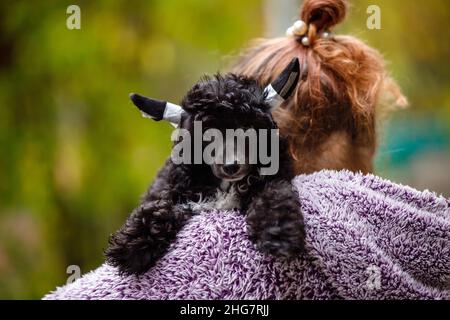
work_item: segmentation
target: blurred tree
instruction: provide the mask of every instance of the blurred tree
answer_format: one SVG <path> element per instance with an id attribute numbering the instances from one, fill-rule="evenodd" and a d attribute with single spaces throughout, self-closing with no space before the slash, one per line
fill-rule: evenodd
<path id="1" fill-rule="evenodd" d="M 0 297 L 17 298 L 40 298 L 44 293 L 65 282 L 67 265 L 79 265 L 84 273 L 101 263 L 109 234 L 119 227 L 125 217 L 139 201 L 139 197 L 170 152 L 170 126 L 144 121 L 128 101 L 128 92 L 134 91 L 178 101 L 193 82 L 206 72 L 212 73 L 218 70 L 223 55 L 243 45 L 245 41 L 261 32 L 260 6 L 258 1 L 151 1 L 78 1 L 81 11 L 81 30 L 67 30 L 66 24 L 68 1 L 35 2 L 19 0 L 0 2 L 0 141 L 1 145 L 0 174 Z"/>
<path id="2" fill-rule="evenodd" d="M 128 1 L 122 0 L 76 1 L 81 9 L 81 30 L 67 30 L 66 25 L 66 9 L 73 1 L 16 1 L 0 1 L 0 298 L 38 298 L 67 280 L 66 268 L 70 265 L 79 265 L 84 273 L 103 262 L 102 251 L 106 246 L 108 235 L 117 229 L 138 202 L 138 198 L 170 152 L 170 125 L 152 123 L 141 118 L 128 100 L 128 92 L 134 91 L 176 102 L 203 73 L 214 73 L 224 65 L 224 57 L 239 50 L 251 39 L 264 34 L 264 0 L 216 0 L 210 1 L 190 0 Z M 429 0 L 425 5 L 406 0 L 354 0 L 348 21 L 337 32 L 352 33 L 379 49 L 392 63 L 391 70 L 405 88 L 414 108 L 430 111 L 448 123 L 450 118 L 450 49 L 449 45 L 450 7 L 447 0 Z M 382 30 L 366 30 L 366 9 L 369 4 L 378 4 L 382 10 Z M 289 26 L 295 17 L 294 13 L 285 26 Z"/>

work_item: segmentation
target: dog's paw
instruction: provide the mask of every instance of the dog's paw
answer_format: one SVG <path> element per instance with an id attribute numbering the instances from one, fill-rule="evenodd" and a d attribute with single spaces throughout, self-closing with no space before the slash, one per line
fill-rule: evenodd
<path id="1" fill-rule="evenodd" d="M 108 263 L 118 268 L 120 274 L 140 274 L 144 273 L 153 266 L 156 262 L 164 253 L 169 244 L 168 234 L 171 228 L 167 218 L 170 207 L 163 201 L 153 201 L 140 206 L 130 216 L 122 228 L 112 235 L 109 241 L 109 246 L 105 253 Z"/>
<path id="2" fill-rule="evenodd" d="M 299 221 L 288 220 L 284 221 L 259 221 L 259 223 L 248 223 L 248 231 L 250 238 L 256 245 L 260 251 L 282 258 L 295 258 L 303 251 L 304 245 L 304 225 Z"/>
<path id="3" fill-rule="evenodd" d="M 293 198 L 278 199 L 281 201 L 275 201 L 268 197 L 254 201 L 252 205 L 247 212 L 246 220 L 248 233 L 251 239 L 260 251 L 271 254 L 278 257 L 291 258 L 297 257 L 304 250 L 305 238 L 305 229 L 303 219 L 297 199 Z"/>
<path id="4" fill-rule="evenodd" d="M 144 273 L 156 264 L 157 261 L 165 254 L 180 228 L 191 215 L 190 211 L 178 206 L 172 206 L 171 202 L 162 200 L 146 202 L 133 212 L 119 231 L 112 235 L 109 242 L 109 246 L 105 253 L 108 263 L 118 268 L 120 274 L 140 274 Z"/>
<path id="5" fill-rule="evenodd" d="M 118 269 L 119 273 L 125 275 L 137 275 L 142 274 L 149 270 L 164 253 L 161 243 L 156 243 L 154 239 L 148 234 L 140 236 L 133 235 L 122 229 L 112 235 L 109 242 L 109 246 L 105 253 L 107 262 Z"/>
<path id="6" fill-rule="evenodd" d="M 303 251 L 305 239 L 304 223 L 296 193 L 292 189 L 290 183 L 286 181 L 282 181 L 275 184 L 268 185 L 259 196 L 254 198 L 246 213 L 246 218 L 249 237 L 256 245 L 259 250 L 279 257 L 291 258 L 296 256 Z"/>

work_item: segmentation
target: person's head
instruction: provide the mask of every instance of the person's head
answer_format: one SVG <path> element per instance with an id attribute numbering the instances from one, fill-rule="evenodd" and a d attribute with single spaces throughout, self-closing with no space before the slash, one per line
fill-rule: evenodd
<path id="1" fill-rule="evenodd" d="M 324 169 L 347 169 L 366 172 L 372 171 L 372 162 L 376 147 L 375 116 L 377 106 L 382 104 L 405 106 L 407 103 L 396 84 L 387 73 L 382 56 L 374 49 L 354 37 L 329 34 L 335 26 L 343 21 L 347 12 L 347 4 L 345 0 L 304 0 L 299 18 L 307 25 L 306 36 L 292 34 L 281 38 L 257 40 L 241 54 L 231 68 L 232 72 L 252 77 L 264 85 L 272 81 L 292 58 L 298 57 L 303 68 L 302 78 L 294 93 L 292 98 L 274 112 L 274 116 L 280 128 L 281 134 L 289 138 L 291 155 L 293 156 L 297 173 L 306 173 Z"/>

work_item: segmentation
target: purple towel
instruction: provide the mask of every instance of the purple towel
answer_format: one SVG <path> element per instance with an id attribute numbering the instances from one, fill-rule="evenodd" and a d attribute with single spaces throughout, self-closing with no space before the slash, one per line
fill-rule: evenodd
<path id="1" fill-rule="evenodd" d="M 195 216 L 181 232 L 168 253 L 147 273 L 139 277 L 134 276 L 120 277 L 114 268 L 105 264 L 74 282 L 47 295 L 43 299 L 450 299 L 450 201 L 427 191 L 419 192 L 409 187 L 396 184 L 371 175 L 365 176 L 348 172 L 323 171 L 315 174 L 300 176 L 293 181 L 298 190 L 306 227 L 306 252 L 293 261 L 284 261 L 259 253 L 247 238 L 245 222 L 242 216 L 235 212 L 206 212 Z"/>

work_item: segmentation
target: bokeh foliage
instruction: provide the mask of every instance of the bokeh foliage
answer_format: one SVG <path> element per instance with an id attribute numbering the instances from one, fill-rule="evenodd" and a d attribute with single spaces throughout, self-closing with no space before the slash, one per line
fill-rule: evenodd
<path id="1" fill-rule="evenodd" d="M 172 1 L 109 1 L 77 1 L 81 8 L 82 30 L 67 30 L 66 25 L 66 9 L 73 1 L 0 1 L 0 145 L 0 297 L 19 298 L 39 298 L 44 293 L 65 282 L 67 265 L 79 265 L 84 273 L 102 262 L 102 250 L 106 247 L 108 235 L 122 223 L 126 215 L 138 204 L 139 198 L 170 151 L 170 125 L 156 124 L 142 118 L 129 102 L 128 93 L 134 91 L 178 102 L 194 81 L 205 72 L 216 72 L 223 55 L 243 45 L 246 40 L 260 34 L 260 5 L 258 1 Z"/>
<path id="2" fill-rule="evenodd" d="M 106 246 L 108 235 L 119 227 L 129 212 L 137 205 L 139 198 L 169 153 L 171 126 L 162 123 L 156 124 L 142 118 L 129 102 L 127 93 L 134 91 L 176 102 L 203 73 L 213 73 L 225 66 L 224 57 L 244 46 L 250 39 L 264 35 L 263 0 L 186 0 L 132 1 L 118 0 L 76 1 L 82 11 L 82 30 L 66 29 L 66 9 L 73 1 L 0 1 L 0 298 L 37 298 L 65 282 L 67 265 L 79 265 L 84 273 L 103 262 L 102 251 Z M 361 37 L 380 50 L 392 62 L 391 69 L 406 91 L 415 109 L 430 113 L 450 123 L 450 46 L 450 5 L 447 0 L 428 0 L 426 6 L 408 0 L 392 1 L 387 0 L 373 1 L 354 1 L 349 20 L 339 30 Z M 369 4 L 379 4 L 382 10 L 382 31 L 366 30 L 366 9 Z M 296 18 L 294 12 L 286 27 Z"/>

